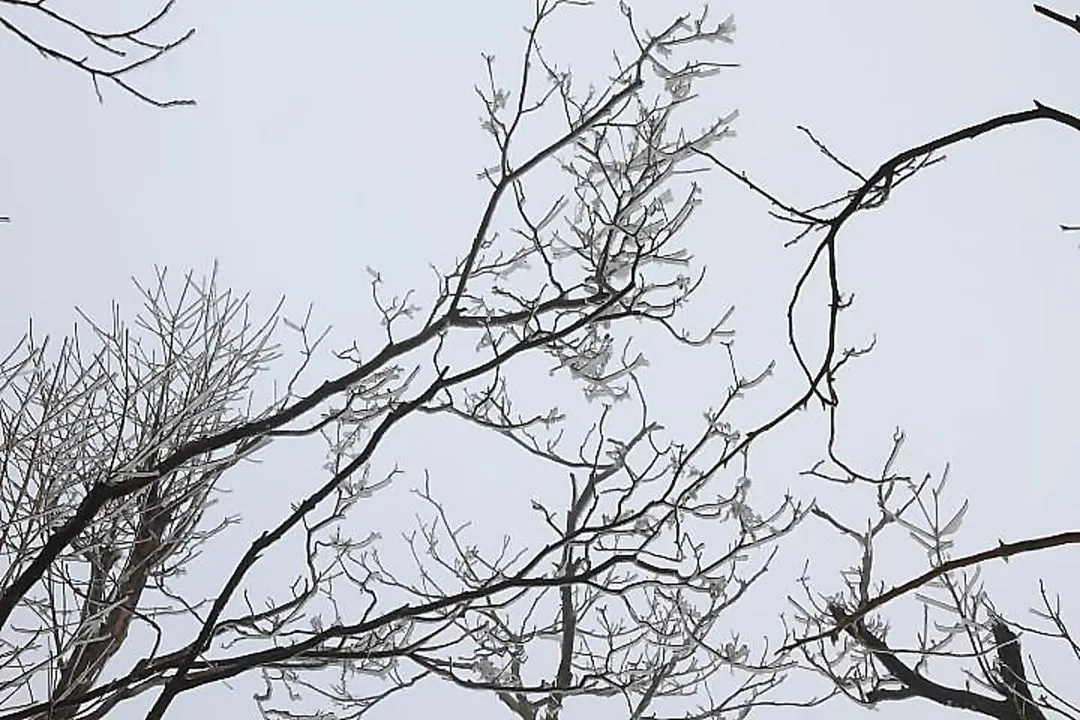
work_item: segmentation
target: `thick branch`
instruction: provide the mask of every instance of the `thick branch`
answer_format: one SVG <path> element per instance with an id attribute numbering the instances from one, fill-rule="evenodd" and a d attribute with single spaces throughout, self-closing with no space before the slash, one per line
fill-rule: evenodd
<path id="1" fill-rule="evenodd" d="M 1077 32 L 1080 32 L 1080 15 L 1075 15 L 1071 18 L 1061 14 L 1047 7 L 1036 4 L 1033 7 L 1035 12 L 1063 25 L 1070 28 Z"/>
<path id="2" fill-rule="evenodd" d="M 982 714 L 1000 720 L 1018 720 L 1013 714 L 1011 705 L 1007 702 L 985 697 L 974 692 L 953 688 L 936 683 L 908 666 L 895 655 L 885 642 L 871 633 L 861 621 L 847 622 L 844 626 L 845 631 L 871 651 L 873 655 L 892 676 L 906 687 L 909 692 L 947 707 L 963 709 Z M 833 613 L 839 622 L 843 622 L 843 612 L 838 608 L 833 608 Z M 909 693 L 901 693 L 895 697 L 908 697 Z"/>
<path id="3" fill-rule="evenodd" d="M 1000 618 L 994 618 L 991 627 L 997 648 L 997 653 L 1000 664 L 999 671 L 1003 682 L 1008 691 L 1008 700 L 1012 707 L 1016 717 L 1020 720 L 1045 720 L 1045 716 L 1035 703 L 1026 676 L 1018 638 Z"/>

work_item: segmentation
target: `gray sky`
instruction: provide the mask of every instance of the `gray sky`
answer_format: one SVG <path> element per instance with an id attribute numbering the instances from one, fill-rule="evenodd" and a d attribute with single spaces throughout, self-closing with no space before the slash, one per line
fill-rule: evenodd
<path id="1" fill-rule="evenodd" d="M 251 294 L 254 307 L 267 311 L 285 293 L 286 315 L 297 316 L 312 302 L 318 322 L 333 324 L 338 346 L 364 336 L 373 326 L 366 265 L 379 268 L 392 286 L 430 291 L 428 262 L 445 262 L 466 247 L 486 193 L 474 175 L 490 158 L 473 86 L 484 77 L 480 51 L 491 51 L 511 69 L 531 3 L 519 1 L 304 4 L 183 0 L 175 22 L 199 27 L 193 42 L 143 75 L 153 92 L 197 97 L 197 108 L 155 111 L 107 88 L 102 108 L 86 79 L 14 42 L 0 43 L 0 67 L 5 80 L 0 212 L 14 219 L 0 230 L 4 261 L 0 338 L 10 345 L 33 317 L 38 332 L 64 333 L 74 319 L 73 305 L 101 315 L 115 298 L 134 311 L 131 276 L 149 280 L 156 265 L 204 271 L 219 260 L 223 284 Z M 1080 249 L 1056 224 L 1080 222 L 1073 169 L 1080 166 L 1080 143 L 1057 127 L 1028 125 L 953 148 L 947 160 L 898 190 L 886 207 L 850 222 L 841 244 L 842 282 L 857 297 L 840 337 L 855 345 L 877 333 L 878 349 L 843 376 L 843 449 L 854 462 L 877 469 L 897 424 L 909 433 L 903 468 L 917 476 L 952 464 L 949 498 L 974 502 L 956 547 L 963 552 L 1075 526 L 1075 409 L 1080 403 L 1074 317 L 1080 294 Z M 1073 109 L 1080 42 L 1021 2 L 733 2 L 712 7 L 717 19 L 735 13 L 738 41 L 718 54 L 743 66 L 708 85 L 701 121 L 739 109 L 738 136 L 721 149 L 725 159 L 794 204 L 813 204 L 852 185 L 794 127 L 805 124 L 851 164 L 867 172 L 899 150 L 994 114 L 1029 108 L 1033 99 Z M 729 304 L 735 304 L 740 358 L 747 368 L 777 359 L 776 384 L 747 408 L 763 413 L 799 379 L 784 344 L 783 308 L 804 248 L 783 249 L 788 234 L 747 191 L 717 175 L 708 181 L 706 203 L 688 232 L 698 260 L 710 268 L 708 285 L 686 321 L 700 326 Z M 700 419 L 702 389 L 727 384 L 716 376 L 719 351 L 654 357 L 648 376 L 665 426 L 690 431 Z M 1037 598 L 1036 577 L 1046 578 L 1078 615 L 1076 578 L 1061 575 L 1076 553 L 1060 550 L 985 569 L 988 587 L 1001 610 L 1020 619 Z M 763 492 L 817 495 L 857 516 L 865 509 L 829 487 L 811 486 L 793 473 L 815 459 L 820 437 L 802 426 L 769 447 L 782 456 L 752 456 Z M 544 47 L 561 58 L 601 63 L 625 35 L 618 24 L 591 19 L 561 26 Z M 485 526 L 506 510 L 527 511 L 528 498 L 489 469 L 458 501 Z M 454 456 L 456 430 L 394 439 L 412 485 Z M 178 701 L 173 716 L 226 707 L 234 717 L 254 717 L 249 688 L 242 681 L 231 696 L 219 689 Z M 493 699 L 444 689 L 404 700 L 393 709 L 412 713 L 448 697 L 486 717 L 502 717 Z M 257 532 L 294 494 L 282 495 L 279 506 L 238 483 L 231 497 Z M 854 558 L 850 548 L 824 537 L 813 566 L 824 590 Z M 916 548 L 898 545 L 888 582 L 901 580 L 924 567 Z M 285 474 L 269 461 L 250 476 L 265 487 Z M 815 714 L 855 718 L 860 710 L 836 703 Z M 909 704 L 884 709 L 885 717 L 902 717 L 915 709 Z M 602 77 L 607 67 L 577 65 L 580 75 Z M 656 3 L 637 3 L 645 16 L 664 18 Z M 289 456 L 290 473 L 316 467 Z M 957 717 L 930 707 L 927 718 Z"/>

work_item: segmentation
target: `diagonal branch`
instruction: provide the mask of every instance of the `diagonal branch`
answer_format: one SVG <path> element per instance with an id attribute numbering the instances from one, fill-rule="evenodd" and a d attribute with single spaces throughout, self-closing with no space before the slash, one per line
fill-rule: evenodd
<path id="1" fill-rule="evenodd" d="M 1080 544 L 1080 530 L 1066 532 L 1009 543 L 999 542 L 999 546 L 966 556 L 949 560 L 902 584 L 898 585 L 865 603 L 850 613 L 835 608 L 836 625 L 829 629 L 796 640 L 776 651 L 782 653 L 809 643 L 836 636 L 841 630 L 850 631 L 850 627 L 862 620 L 866 615 L 893 600 L 925 585 L 935 579 L 954 571 L 994 559 L 1006 559 L 1012 556 L 1067 545 Z"/>
<path id="2" fill-rule="evenodd" d="M 1071 18 L 1057 12 L 1045 6 L 1035 4 L 1033 7 L 1035 12 L 1063 25 L 1072 29 L 1077 32 L 1080 32 L 1080 15 L 1075 15 Z"/>

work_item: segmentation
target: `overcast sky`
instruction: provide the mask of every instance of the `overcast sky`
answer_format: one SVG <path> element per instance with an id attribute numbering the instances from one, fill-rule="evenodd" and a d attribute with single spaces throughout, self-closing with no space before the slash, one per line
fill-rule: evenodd
<path id="1" fill-rule="evenodd" d="M 338 346 L 374 330 L 366 266 L 379 268 L 395 287 L 431 289 L 429 262 L 446 262 L 466 247 L 486 195 L 475 174 L 491 159 L 473 86 L 483 78 L 482 50 L 513 66 L 532 2 L 505 0 L 460 2 L 308 3 L 180 1 L 174 27 L 198 26 L 194 41 L 139 77 L 148 91 L 197 98 L 198 107 L 156 111 L 106 87 L 103 107 L 85 78 L 4 36 L 0 58 L 5 94 L 0 126 L 0 213 L 13 221 L 0 227 L 0 341 L 12 345 L 33 317 L 37 331 L 58 334 L 70 329 L 76 305 L 101 315 L 115 298 L 135 310 L 131 277 L 150 279 L 155 265 L 204 271 L 219 261 L 222 279 L 266 312 L 284 293 L 287 315 L 297 316 L 312 302 L 319 324 L 333 324 Z M 951 465 L 950 498 L 974 502 L 956 550 L 967 553 L 1007 540 L 1076 528 L 1075 453 L 1080 386 L 1075 314 L 1080 298 L 1078 238 L 1060 233 L 1057 223 L 1080 223 L 1074 169 L 1080 166 L 1080 144 L 1070 132 L 1045 124 L 1010 129 L 948 151 L 948 159 L 898 190 L 885 208 L 855 219 L 842 237 L 843 288 L 857 295 L 841 337 L 849 345 L 877 336 L 876 351 L 842 379 L 844 451 L 864 467 L 877 468 L 898 425 L 908 432 L 903 468 L 916 476 Z M 1076 112 L 1080 38 L 1034 14 L 1027 2 L 971 0 L 891 2 L 734 0 L 712 6 L 716 19 L 735 13 L 736 43 L 717 52 L 742 66 L 710 84 L 697 109 L 703 122 L 738 108 L 737 135 L 721 148 L 725 159 L 794 204 L 810 205 L 846 190 L 851 183 L 795 129 L 806 125 L 855 167 L 868 172 L 899 150 L 992 115 L 1030 107 L 1033 99 Z M 789 235 L 746 190 L 716 175 L 690 232 L 689 245 L 711 272 L 701 301 L 689 311 L 688 322 L 699 326 L 733 303 L 741 358 L 749 367 L 777 359 L 777 395 L 798 378 L 784 344 L 784 305 L 805 250 L 782 248 Z M 1026 621 L 1043 576 L 1080 617 L 1075 551 L 1059 550 L 985 569 L 989 589 L 1001 612 Z M 711 351 L 692 357 L 655 358 L 649 372 L 664 425 L 691 430 L 700 419 L 702 389 L 727 384 L 715 374 L 722 355 Z M 610 13 L 581 13 L 545 41 L 548 53 L 598 64 L 580 72 L 602 79 L 608 49 L 626 40 Z M 768 492 L 820 495 L 857 516 L 863 509 L 795 474 L 821 447 L 809 431 L 769 446 L 781 457 L 754 457 Z M 398 440 L 412 485 L 460 451 L 449 435 Z M 173 716 L 227 707 L 231 717 L 255 717 L 250 690 L 242 681 L 232 695 L 220 689 L 178 700 Z M 458 478 L 459 512 L 489 517 L 505 503 L 527 504 L 527 496 L 509 489 L 497 501 Z M 276 509 L 237 486 L 228 499 L 253 522 L 273 520 Z M 919 554 L 906 548 L 885 580 L 900 581 L 921 569 Z M 403 700 L 394 711 L 415 712 L 459 693 L 443 690 Z M 855 558 L 814 557 L 823 585 Z M 483 718 L 504 716 L 491 698 L 470 696 L 463 701 Z M 841 703 L 802 716 L 857 718 L 864 711 Z M 640 3 L 643 15 L 664 20 L 668 3 Z M 916 702 L 883 709 L 886 717 L 910 717 Z M 921 703 L 927 719 L 959 716 Z M 829 554 L 846 546 L 822 540 Z"/>

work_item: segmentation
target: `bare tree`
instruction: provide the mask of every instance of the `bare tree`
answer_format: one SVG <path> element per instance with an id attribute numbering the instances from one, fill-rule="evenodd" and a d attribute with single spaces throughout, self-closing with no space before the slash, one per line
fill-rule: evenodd
<path id="1" fill-rule="evenodd" d="M 203 519 L 218 478 L 258 444 L 248 440 L 225 450 L 200 453 L 171 473 L 155 475 L 154 468 L 180 447 L 234 425 L 243 416 L 241 404 L 254 376 L 273 358 L 270 321 L 255 328 L 245 314 L 244 299 L 218 291 L 212 279 L 201 284 L 189 275 L 174 298 L 170 296 L 164 272 L 144 291 L 145 308 L 131 329 L 116 315 L 108 326 L 89 323 L 92 351 L 75 335 L 54 349 L 29 332 L 0 364 L 0 437 L 3 441 L 2 508 L 5 601 L 11 598 L 11 630 L 2 644 L 4 704 L 43 692 L 56 701 L 86 693 L 124 643 L 133 620 L 150 624 L 168 610 L 145 603 L 148 587 L 168 598 L 170 582 L 226 524 L 207 525 Z M 143 478 L 148 481 L 140 492 L 107 500 L 79 529 L 36 581 L 16 599 L 10 588 L 68 520 L 71 512 L 103 478 Z M 55 711 L 53 717 L 74 717 L 77 705 Z"/>
<path id="2" fill-rule="evenodd" d="M 102 718 L 136 697 L 153 703 L 147 718 L 161 718 L 180 695 L 246 675 L 262 680 L 253 702 L 266 718 L 360 717 L 386 699 L 432 682 L 492 694 L 514 718 L 557 719 L 591 701 L 621 703 L 628 718 L 744 716 L 763 705 L 813 705 L 839 694 L 865 705 L 919 698 L 1005 720 L 1080 715 L 1076 702 L 1043 681 L 1038 665 L 1020 651 L 1022 636 L 1054 639 L 1080 660 L 1080 649 L 1055 596 L 1043 586 L 1031 628 L 998 613 L 978 574 L 979 563 L 1080 542 L 1080 531 L 999 544 L 965 557 L 950 552 L 969 504 L 948 505 L 943 478 L 915 480 L 896 471 L 903 435 L 898 433 L 879 473 L 857 470 L 838 449 L 836 377 L 873 347 L 841 347 L 836 328 L 849 303 L 836 268 L 842 230 L 856 213 L 877 207 L 950 146 L 1011 126 L 1046 121 L 1080 130 L 1080 118 L 1042 104 L 970 125 L 899 153 L 871 172 L 857 170 L 805 129 L 809 141 L 854 179 L 852 190 L 808 209 L 785 203 L 714 152 L 731 131 L 734 112 L 692 132 L 679 119 L 707 81 L 730 65 L 705 53 L 731 41 L 734 23 L 688 15 L 649 31 L 623 6 L 630 51 L 616 54 L 605 85 L 584 85 L 542 47 L 553 14 L 579 12 L 576 0 L 539 1 L 509 90 L 493 57 L 477 93 L 494 155 L 477 177 L 491 188 L 472 237 L 429 289 L 395 294 L 375 269 L 370 284 L 382 326 L 335 356 L 346 369 L 304 391 L 326 335 L 275 313 L 253 322 L 245 299 L 219 289 L 215 276 L 172 281 L 163 270 L 143 292 L 145 307 L 129 327 L 116 311 L 106 324 L 82 317 L 84 329 L 54 347 L 29 331 L 0 364 L 0 718 Z M 774 214 L 795 227 L 792 243 L 813 243 L 788 305 L 788 338 L 804 386 L 758 425 L 739 427 L 731 410 L 769 379 L 772 364 L 744 375 L 733 352 L 730 309 L 697 336 L 680 326 L 679 312 L 704 280 L 686 242 L 686 230 L 703 198 L 696 174 L 718 169 L 772 203 Z M 390 435 L 421 432 L 430 415 L 458 422 L 501 440 L 566 483 L 562 495 L 522 496 L 544 538 L 514 532 L 490 547 L 447 505 L 448 482 L 467 483 L 466 468 L 441 468 L 415 488 L 420 520 L 415 528 L 361 525 L 356 515 L 408 481 L 387 456 Z M 194 594 L 180 579 L 209 551 L 229 553 L 222 541 L 238 518 L 212 514 L 224 477 L 278 444 L 323 442 L 326 464 L 307 473 L 319 482 L 231 560 L 226 579 L 210 596 Z M 804 577 L 780 648 L 743 637 L 725 623 L 733 606 L 751 596 L 782 542 L 806 518 L 853 541 L 857 553 L 841 594 L 825 597 Z M 154 100 L 128 81 L 129 74 L 191 37 L 157 44 L 147 36 L 173 5 L 126 30 L 96 32 L 40 3 L 0 0 L 0 24 L 44 53 L 157 106 L 187 102 Z M 829 430 L 823 461 L 805 473 L 822 481 L 872 489 L 874 507 L 866 525 L 848 524 L 827 507 L 786 498 L 769 509 L 755 508 L 748 450 L 810 405 L 822 408 Z M 672 439 L 650 409 L 639 332 L 648 325 L 678 344 L 722 351 L 731 377 L 694 438 Z M 899 530 L 927 551 L 926 572 L 890 589 L 877 580 L 877 542 Z M 818 273 L 829 279 L 827 340 L 816 361 L 800 339 L 795 319 Z M 31 15 L 70 30 L 115 64 L 98 64 L 36 37 L 21 22 Z M 906 595 L 923 603 L 925 622 L 910 647 L 889 636 L 888 603 Z M 284 582 L 267 593 L 251 577 L 261 558 L 293 546 L 301 557 Z M 302 347 L 296 369 L 268 401 L 256 381 L 282 355 L 279 332 Z M 829 687 L 818 697 L 784 698 L 775 690 L 797 668 L 826 677 Z M 560 407 L 523 400 L 522 387 L 578 388 Z M 931 673 L 931 664 L 960 664 L 967 682 L 959 687 Z M 1080 20 L 1037 5 L 1039 15 L 1080 33 Z M 547 360 L 546 373 L 523 361 Z"/>
<path id="3" fill-rule="evenodd" d="M 842 592 L 826 595 L 811 577 L 801 578 L 801 591 L 788 598 L 795 609 L 788 621 L 782 656 L 827 679 L 833 688 L 863 706 L 921 698 L 945 707 L 973 712 L 1001 720 L 1036 720 L 1057 716 L 1080 718 L 1080 700 L 1046 682 L 1034 658 L 1022 652 L 1022 635 L 1039 642 L 1043 650 L 1060 649 L 1080 661 L 1080 644 L 1069 628 L 1058 597 L 1041 583 L 1033 626 L 1001 615 L 980 578 L 980 563 L 1080 543 L 1080 529 L 1005 543 L 999 540 L 979 553 L 956 557 L 951 548 L 970 503 L 950 504 L 944 493 L 948 473 L 915 479 L 896 470 L 905 435 L 898 430 L 879 473 L 859 470 L 839 450 L 834 372 L 840 365 L 869 351 L 873 344 L 846 351 L 812 381 L 829 416 L 828 448 L 821 461 L 804 473 L 808 476 L 870 492 L 874 508 L 864 522 L 851 523 L 818 503 L 809 510 L 814 518 L 855 544 L 854 562 L 842 572 Z M 801 301 L 805 281 L 815 269 L 827 275 L 831 291 L 829 347 L 836 347 L 838 314 L 851 305 L 836 269 L 842 233 L 849 219 L 863 210 L 881 207 L 899 186 L 923 169 L 943 159 L 942 152 L 963 141 L 976 140 L 1000 129 L 1040 122 L 1080 130 L 1080 117 L 1035 101 L 1034 107 L 994 117 L 950 132 L 899 153 L 871 172 L 859 171 L 804 128 L 809 141 L 855 181 L 852 190 L 809 209 L 788 204 L 718 158 L 710 156 L 717 166 L 772 203 L 774 216 L 795 226 L 794 244 L 819 236 L 790 305 L 792 309 Z M 918 576 L 890 588 L 879 579 L 881 542 L 896 532 L 909 538 L 926 553 L 930 567 Z M 921 622 L 914 626 L 890 622 L 888 604 L 904 596 L 921 603 Z M 1036 14 L 1080 33 L 1080 16 L 1070 17 L 1036 4 Z M 793 332 L 788 336 L 797 356 L 803 357 Z M 789 328 L 794 328 L 794 317 L 789 310 Z"/>
<path id="4" fill-rule="evenodd" d="M 831 381 L 854 352 L 830 346 L 817 364 L 799 355 L 807 385 L 759 425 L 738 428 L 730 411 L 770 376 L 772 364 L 744 375 L 730 343 L 730 309 L 697 336 L 677 324 L 677 315 L 703 281 L 683 232 L 703 197 L 694 175 L 720 162 L 709 150 L 731 133 L 732 112 L 694 132 L 680 125 L 680 112 L 727 63 L 702 58 L 708 48 L 730 43 L 734 22 L 687 15 L 647 32 L 624 6 L 630 54 L 616 54 L 606 85 L 580 87 L 539 41 L 553 14 L 578 11 L 573 0 L 537 2 L 512 90 L 505 90 L 493 57 L 478 92 L 494 154 L 477 179 L 491 187 L 473 236 L 452 266 L 439 272 L 427 302 L 412 292 L 395 295 L 372 270 L 372 297 L 383 318 L 380 333 L 336 354 L 347 370 L 305 392 L 307 363 L 322 346 L 309 321 L 284 323 L 304 348 L 297 372 L 262 410 L 253 411 L 253 378 L 274 358 L 276 318 L 250 322 L 244 300 L 189 275 L 174 296 L 163 272 L 146 294 L 146 307 L 130 331 L 118 318 L 106 326 L 90 323 L 93 352 L 77 334 L 55 351 L 29 333 L 0 368 L 4 561 L 0 601 L 0 718 L 99 718 L 131 698 L 156 690 L 148 718 L 161 718 L 179 695 L 254 672 L 266 685 L 255 701 L 266 717 L 359 717 L 383 700 L 427 681 L 491 692 L 517 718 L 555 718 L 580 699 L 621 699 L 630 718 L 744 716 L 782 681 L 789 662 L 719 623 L 767 569 L 779 542 L 808 512 L 791 497 L 766 511 L 753 508 L 747 450 L 813 401 L 835 402 Z M 380 531 L 351 522 L 356 511 L 402 482 L 396 470 L 380 471 L 389 434 L 412 431 L 430 414 L 488 431 L 567 480 L 563 501 L 528 498 L 546 540 L 509 536 L 492 552 L 481 549 L 441 500 L 442 470 L 416 492 L 425 514 L 407 541 L 409 567 L 389 560 Z M 241 552 L 212 597 L 191 597 L 176 580 L 229 524 L 206 519 L 222 477 L 271 443 L 324 440 L 327 458 L 319 484 Z M 669 439 L 649 411 L 634 332 L 647 324 L 682 345 L 718 347 L 732 374 L 696 438 Z M 259 559 L 292 540 L 303 547 L 293 578 L 260 604 L 250 576 Z M 591 426 L 577 435 L 565 409 L 521 406 L 521 382 L 555 387 L 568 381 L 582 391 L 574 416 L 593 414 Z M 895 166 L 875 177 L 834 223 L 821 253 L 831 253 L 842 220 L 895 185 Z M 550 370 L 537 375 L 521 360 L 546 357 Z M 553 117 L 562 127 L 541 144 L 533 142 Z"/>

